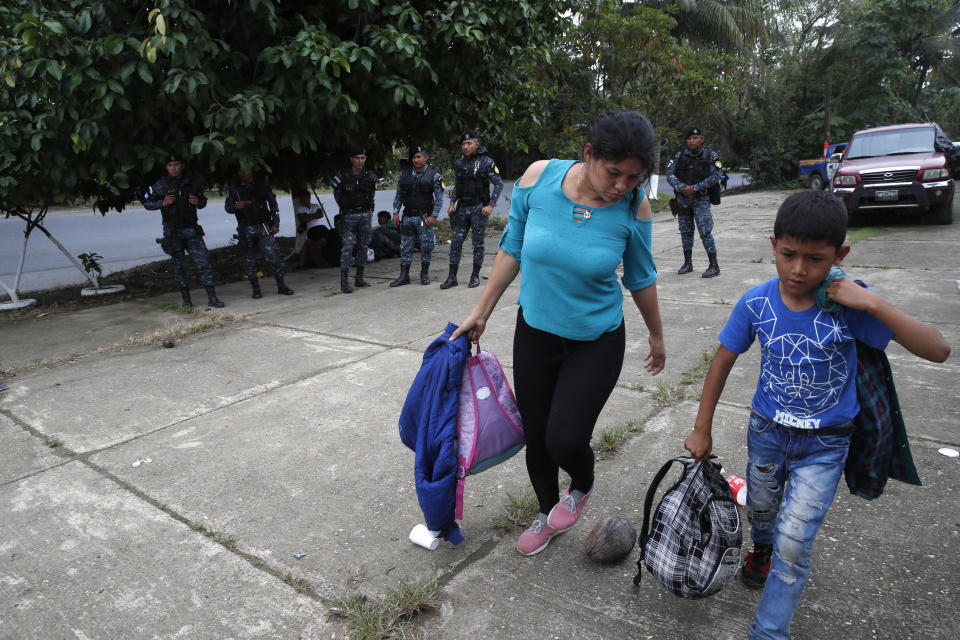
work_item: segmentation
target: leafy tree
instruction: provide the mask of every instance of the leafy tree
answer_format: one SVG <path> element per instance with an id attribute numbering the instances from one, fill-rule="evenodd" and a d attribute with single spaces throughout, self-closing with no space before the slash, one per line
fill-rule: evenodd
<path id="1" fill-rule="evenodd" d="M 575 24 L 560 43 L 549 68 L 538 76 L 542 84 L 552 85 L 551 100 L 545 103 L 537 118 L 545 126 L 535 134 L 540 136 L 549 155 L 576 156 L 580 153 L 588 125 L 598 113 L 615 108 L 635 109 L 649 116 L 661 139 L 674 140 L 682 128 L 689 125 L 690 113 L 708 110 L 724 84 L 722 70 L 724 59 L 715 52 L 694 50 L 670 34 L 675 21 L 667 13 L 644 7 L 636 7 L 627 11 L 620 1 L 602 0 L 582 3 Z"/>
<path id="2" fill-rule="evenodd" d="M 753 51 L 756 44 L 765 42 L 768 34 L 761 0 L 641 0 L 638 4 L 668 13 L 676 19 L 672 32 L 675 37 L 699 49 L 711 49 L 728 52 L 749 53 Z M 634 3 L 625 6 L 629 12 Z"/>
<path id="3" fill-rule="evenodd" d="M 28 220 L 27 229 L 40 228 L 48 205 L 78 198 L 88 199 L 101 212 L 121 210 L 163 171 L 163 157 L 172 150 L 190 155 L 190 173 L 207 185 L 230 176 L 236 163 L 270 172 L 275 184 L 288 185 L 329 175 L 345 162 L 345 151 L 352 144 L 366 144 L 374 164 L 385 165 L 396 146 L 418 141 L 448 144 L 463 127 L 478 128 L 493 138 L 523 125 L 512 118 L 510 107 L 524 88 L 515 63 L 549 58 L 548 43 L 565 22 L 561 16 L 570 3 L 563 0 L 516 0 L 492 3 L 481 0 L 326 0 L 322 2 L 266 0 L 156 0 L 155 4 L 128 0 L 11 0 L 0 8 L 0 211 Z"/>

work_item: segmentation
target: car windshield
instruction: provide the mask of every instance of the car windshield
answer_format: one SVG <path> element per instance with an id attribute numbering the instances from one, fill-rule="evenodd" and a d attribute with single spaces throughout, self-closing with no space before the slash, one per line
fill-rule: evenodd
<path id="1" fill-rule="evenodd" d="M 911 153 L 926 153 L 933 152 L 935 132 L 932 127 L 920 127 L 916 128 L 898 129 L 869 133 L 858 134 L 851 140 L 847 154 L 848 159 Z"/>

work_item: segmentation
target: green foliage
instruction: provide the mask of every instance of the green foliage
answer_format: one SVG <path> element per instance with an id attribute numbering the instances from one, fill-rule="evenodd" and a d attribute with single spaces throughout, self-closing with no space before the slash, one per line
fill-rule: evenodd
<path id="1" fill-rule="evenodd" d="M 380 599 L 374 600 L 358 593 L 349 594 L 328 602 L 332 614 L 343 621 L 350 638 L 361 640 L 378 640 L 386 638 L 409 638 L 420 637 L 413 624 L 421 614 L 430 609 L 438 607 L 439 601 L 439 587 L 435 578 L 414 583 L 403 580 Z"/>
<path id="2" fill-rule="evenodd" d="M 343 164 L 345 150 L 354 143 L 367 145 L 373 166 L 392 161 L 394 147 L 414 141 L 449 145 L 459 130 L 469 126 L 496 138 L 522 121 L 509 113 L 524 88 L 514 65 L 544 63 L 550 56 L 549 46 L 570 3 L 560 0 L 520 0 L 492 3 L 475 0 L 424 1 L 330 0 L 323 2 L 264 0 L 195 3 L 184 0 L 158 0 L 154 8 L 126 0 L 11 0 L 0 8 L 0 206 L 8 214 L 80 197 L 93 200 L 99 210 L 121 209 L 162 173 L 164 154 L 174 151 L 190 156 L 189 172 L 205 185 L 224 180 L 235 164 L 267 170 L 280 187 L 328 175 Z"/>
<path id="3" fill-rule="evenodd" d="M 960 3 L 956 0 L 870 0 L 852 3 L 837 3 L 824 0 L 790 0 L 768 14 L 772 32 L 782 36 L 775 46 L 761 49 L 753 63 L 734 70 L 736 90 L 726 92 L 711 120 L 724 138 L 731 143 L 732 155 L 750 165 L 752 181 L 759 186 L 792 186 L 796 184 L 796 161 L 816 156 L 824 141 L 842 141 L 859 128 L 919 120 L 938 121 L 948 132 L 960 115 L 960 91 L 957 80 L 960 75 Z"/>
<path id="4" fill-rule="evenodd" d="M 539 507 L 535 494 L 522 494 L 518 498 L 507 492 L 508 503 L 504 507 L 503 513 L 499 516 L 494 518 L 493 527 L 506 531 L 511 531 L 527 527 L 537 515 Z"/>
<path id="5" fill-rule="evenodd" d="M 698 51 L 670 34 L 676 23 L 669 13 L 646 7 L 626 7 L 617 1 L 581 2 L 578 18 L 558 44 L 550 66 L 533 70 L 532 90 L 540 95 L 540 104 L 531 107 L 534 121 L 541 126 L 527 131 L 525 139 L 549 156 L 577 157 L 582 149 L 590 123 L 598 114 L 611 109 L 636 109 L 649 117 L 661 138 L 673 139 L 688 125 L 692 112 L 708 110 L 726 86 L 722 69 L 733 61 L 713 51 Z"/>
<path id="6" fill-rule="evenodd" d="M 83 253 L 76 256 L 80 259 L 84 269 L 89 273 L 95 273 L 100 277 L 102 274 L 102 268 L 100 262 L 104 257 L 94 252 L 90 253 Z"/>

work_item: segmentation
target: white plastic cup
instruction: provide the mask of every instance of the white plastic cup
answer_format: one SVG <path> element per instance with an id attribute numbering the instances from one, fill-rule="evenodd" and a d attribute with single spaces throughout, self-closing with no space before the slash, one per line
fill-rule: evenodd
<path id="1" fill-rule="evenodd" d="M 430 550 L 435 550 L 439 544 L 439 531 L 428 530 L 424 524 L 418 524 L 410 531 L 409 538 L 412 543 Z"/>

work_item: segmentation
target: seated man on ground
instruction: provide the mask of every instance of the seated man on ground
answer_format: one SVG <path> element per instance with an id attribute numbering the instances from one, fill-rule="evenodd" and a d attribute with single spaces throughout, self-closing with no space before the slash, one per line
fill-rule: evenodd
<path id="1" fill-rule="evenodd" d="M 393 224 L 389 212 L 385 211 L 380 211 L 377 215 L 379 226 L 373 230 L 371 238 L 370 247 L 375 251 L 375 259 L 378 261 L 387 258 L 396 257 L 400 255 L 400 235 L 396 228 Z"/>

